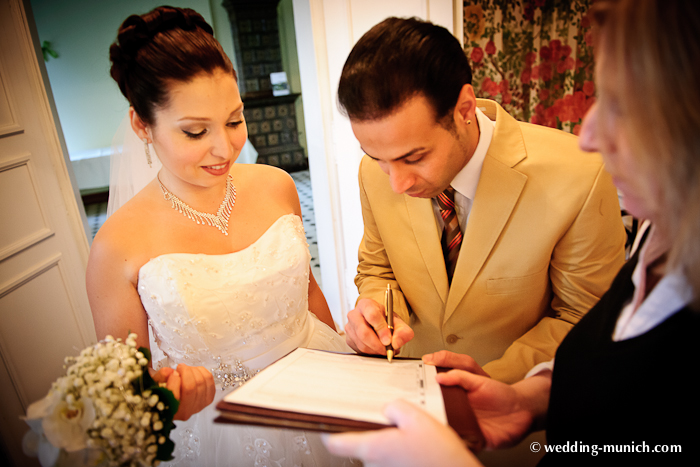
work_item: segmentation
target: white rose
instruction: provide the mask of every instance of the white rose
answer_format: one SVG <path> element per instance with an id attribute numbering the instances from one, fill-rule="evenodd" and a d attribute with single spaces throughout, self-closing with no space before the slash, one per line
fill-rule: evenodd
<path id="1" fill-rule="evenodd" d="M 24 418 L 25 420 L 35 432 L 41 433 L 40 426 L 40 421 L 54 411 L 55 407 L 61 400 L 62 393 L 54 390 L 50 390 L 48 394 L 42 399 L 31 404 L 27 409 L 27 414 Z"/>
<path id="2" fill-rule="evenodd" d="M 68 452 L 77 451 L 86 448 L 88 439 L 87 430 L 91 425 L 95 418 L 95 413 L 92 400 L 88 398 L 77 401 L 72 407 L 62 401 L 56 405 L 51 413 L 43 419 L 42 425 L 45 435 L 51 444 Z"/>

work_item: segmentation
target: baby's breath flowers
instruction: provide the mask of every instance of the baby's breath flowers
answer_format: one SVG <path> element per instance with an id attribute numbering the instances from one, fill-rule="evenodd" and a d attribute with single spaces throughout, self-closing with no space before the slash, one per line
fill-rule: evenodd
<path id="1" fill-rule="evenodd" d="M 25 453 L 38 457 L 43 467 L 66 465 L 117 466 L 157 466 L 161 460 L 171 460 L 174 444 L 169 438 L 178 404 L 171 391 L 155 383 L 148 372 L 149 352 L 144 348 L 136 349 L 136 334 L 131 333 L 124 342 L 107 335 L 104 341 L 84 349 L 78 357 L 66 357 L 66 374 L 53 383 L 47 397 L 29 405 L 25 419 L 31 428 L 24 440 Z"/>

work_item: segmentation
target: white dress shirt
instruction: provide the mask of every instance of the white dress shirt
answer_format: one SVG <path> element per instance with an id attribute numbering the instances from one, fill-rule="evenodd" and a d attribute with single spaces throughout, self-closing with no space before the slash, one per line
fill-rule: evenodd
<path id="1" fill-rule="evenodd" d="M 652 263 L 666 252 L 666 248 L 658 242 L 654 227 L 651 227 L 649 237 L 640 251 L 638 264 L 633 272 L 632 279 L 635 289 L 632 299 L 625 305 L 617 321 L 613 336 L 613 341 L 620 341 L 639 336 L 647 332 L 690 303 L 693 298 L 693 290 L 683 274 L 678 271 L 670 271 L 665 273 L 648 295 L 644 297 L 647 270 L 647 266 Z M 646 229 L 644 223 L 640 231 L 640 236 Z"/>
<path id="2" fill-rule="evenodd" d="M 455 203 L 458 220 L 463 234 L 465 231 L 471 208 L 476 192 L 484 159 L 490 145 L 493 135 L 495 125 L 478 107 L 475 113 L 480 132 L 479 139 L 473 155 L 467 163 L 451 182 L 451 186 L 455 189 Z M 440 209 L 435 198 L 433 198 L 432 203 L 439 234 L 441 235 L 444 228 L 444 222 L 440 214 Z"/>

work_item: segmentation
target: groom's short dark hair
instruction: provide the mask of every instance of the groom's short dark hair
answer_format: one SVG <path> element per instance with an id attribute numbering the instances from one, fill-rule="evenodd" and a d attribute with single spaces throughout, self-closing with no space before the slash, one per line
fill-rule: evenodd
<path id="1" fill-rule="evenodd" d="M 439 122 L 455 105 L 464 84 L 471 84 L 472 74 L 468 60 L 459 42 L 447 29 L 416 18 L 402 18 L 390 17 L 375 26 L 362 36 L 352 49 L 343 68 L 338 89 L 338 99 L 340 110 L 352 120 L 363 121 L 379 119 L 392 113 L 411 97 L 421 94 L 432 104 Z"/>

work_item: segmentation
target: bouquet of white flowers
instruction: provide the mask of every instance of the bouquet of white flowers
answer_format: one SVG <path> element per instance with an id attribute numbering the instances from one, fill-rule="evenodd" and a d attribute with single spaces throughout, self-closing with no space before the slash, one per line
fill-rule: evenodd
<path id="1" fill-rule="evenodd" d="M 155 383 L 148 371 L 149 351 L 144 348 L 136 349 L 136 335 L 131 333 L 124 343 L 109 336 L 102 342 L 84 349 L 78 357 L 66 357 L 66 374 L 53 383 L 47 397 L 29 405 L 25 419 L 32 429 L 24 436 L 23 447 L 26 454 L 39 457 L 42 467 L 66 465 L 103 466 L 151 466 L 172 458 L 174 444 L 168 437 L 174 425 L 173 420 L 179 404 L 170 390 Z"/>

